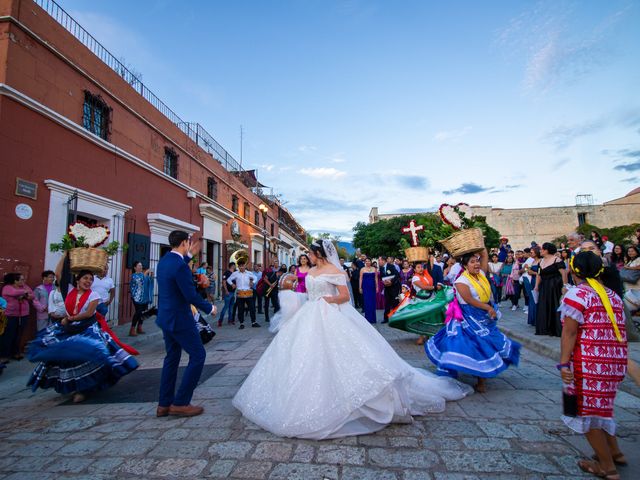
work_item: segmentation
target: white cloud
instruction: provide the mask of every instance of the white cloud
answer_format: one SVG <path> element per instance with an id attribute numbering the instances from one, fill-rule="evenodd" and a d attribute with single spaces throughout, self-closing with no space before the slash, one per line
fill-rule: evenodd
<path id="1" fill-rule="evenodd" d="M 462 137 L 468 134 L 472 130 L 472 126 L 467 126 L 459 130 L 445 131 L 441 131 L 437 132 L 434 136 L 434 140 L 439 142 L 443 142 L 460 139 Z"/>
<path id="2" fill-rule="evenodd" d="M 126 27 L 115 18 L 100 13 L 87 11 L 72 10 L 68 13 L 99 42 L 113 54 L 117 58 L 125 63 L 130 70 L 137 70 L 137 66 L 138 62 L 148 63 L 154 57 L 150 52 L 146 39 L 136 31 Z M 129 62 L 132 62 L 137 65 L 130 65 Z M 126 59 L 121 56 L 127 55 Z M 130 47 L 135 44 L 135 48 Z"/>
<path id="3" fill-rule="evenodd" d="M 631 17 L 627 13 L 630 6 L 598 18 L 595 23 L 590 19 L 585 18 L 582 11 L 568 2 L 543 1 L 535 3 L 509 22 L 507 26 L 497 33 L 496 42 L 501 49 L 519 63 L 524 59 L 525 67 L 523 86 L 527 92 L 545 92 L 561 83 L 572 84 L 611 61 L 616 50 L 610 39 L 617 25 Z"/>
<path id="4" fill-rule="evenodd" d="M 346 175 L 346 171 L 339 170 L 332 167 L 328 168 L 322 167 L 317 168 L 304 168 L 298 171 L 299 173 L 315 178 L 332 178 L 334 179 L 342 177 Z"/>
<path id="5" fill-rule="evenodd" d="M 267 171 L 267 172 L 271 172 L 275 167 L 275 165 L 271 164 L 261 164 L 259 165 L 255 165 L 257 166 Z"/>
<path id="6" fill-rule="evenodd" d="M 302 145 L 298 147 L 298 151 L 304 153 L 317 151 L 317 147 L 312 145 Z"/>
<path id="7" fill-rule="evenodd" d="M 343 163 L 347 161 L 343 158 L 339 157 L 335 157 L 330 159 L 330 161 L 333 163 Z"/>

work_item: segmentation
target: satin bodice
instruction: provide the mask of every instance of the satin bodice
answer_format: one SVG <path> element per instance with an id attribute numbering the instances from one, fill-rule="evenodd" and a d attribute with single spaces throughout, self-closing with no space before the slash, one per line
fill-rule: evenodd
<path id="1" fill-rule="evenodd" d="M 317 300 L 326 296 L 333 296 L 337 295 L 337 286 L 341 285 L 346 286 L 346 276 L 343 274 L 321 274 L 317 276 L 309 275 L 306 276 L 306 287 L 309 300 Z"/>
<path id="2" fill-rule="evenodd" d="M 296 267 L 296 273 L 297 281 L 296 292 L 302 293 L 306 293 L 306 278 L 308 274 L 308 272 L 302 272 L 298 269 Z"/>

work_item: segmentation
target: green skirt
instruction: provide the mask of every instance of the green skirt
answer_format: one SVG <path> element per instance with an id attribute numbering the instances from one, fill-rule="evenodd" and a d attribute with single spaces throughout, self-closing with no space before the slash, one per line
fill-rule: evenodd
<path id="1" fill-rule="evenodd" d="M 445 315 L 448 305 L 454 299 L 454 289 L 451 287 L 444 287 L 428 297 L 420 292 L 417 296 L 411 300 L 409 304 L 394 313 L 389 319 L 389 326 L 391 327 L 429 337 L 435 335 L 444 325 Z"/>

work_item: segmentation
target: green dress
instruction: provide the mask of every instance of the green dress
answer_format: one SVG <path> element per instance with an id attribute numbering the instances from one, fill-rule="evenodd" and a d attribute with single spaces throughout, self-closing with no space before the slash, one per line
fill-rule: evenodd
<path id="1" fill-rule="evenodd" d="M 434 293 L 425 290 L 418 292 L 415 298 L 410 300 L 408 305 L 396 311 L 389 319 L 389 326 L 391 327 L 425 336 L 431 336 L 438 332 L 444 325 L 445 315 L 448 305 L 454 299 L 454 291 L 452 287 L 444 287 Z"/>

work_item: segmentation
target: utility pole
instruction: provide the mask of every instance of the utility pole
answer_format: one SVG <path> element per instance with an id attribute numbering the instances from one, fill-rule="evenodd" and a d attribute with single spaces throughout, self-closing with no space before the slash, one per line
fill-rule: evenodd
<path id="1" fill-rule="evenodd" d="M 240 163 L 242 166 L 243 156 L 243 127 L 244 126 L 240 125 Z"/>

